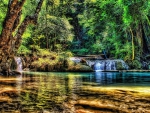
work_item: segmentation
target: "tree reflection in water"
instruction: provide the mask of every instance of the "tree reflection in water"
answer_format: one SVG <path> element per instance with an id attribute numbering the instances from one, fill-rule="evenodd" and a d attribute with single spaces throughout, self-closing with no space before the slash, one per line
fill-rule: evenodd
<path id="1" fill-rule="evenodd" d="M 66 113 L 77 113 L 84 112 L 82 113 L 90 112 L 94 113 L 95 112 L 99 113 L 100 112 L 105 112 L 109 113 L 114 112 L 150 112 L 150 104 L 149 106 L 150 99 L 149 88 L 150 88 L 149 84 L 150 80 L 150 73 L 127 73 L 107 72 L 85 73 L 40 73 L 32 72 L 28 73 L 22 73 L 22 75 L 5 77 L 6 76 L 0 76 L 0 111 L 6 113 L 10 112 L 31 113 L 35 113 L 35 112 L 39 113 L 43 112 L 52 113 L 50 112 L 59 113 L 63 112 Z"/>

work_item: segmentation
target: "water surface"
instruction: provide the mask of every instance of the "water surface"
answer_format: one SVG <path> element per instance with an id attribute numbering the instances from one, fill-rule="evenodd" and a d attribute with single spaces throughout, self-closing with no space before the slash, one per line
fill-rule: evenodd
<path id="1" fill-rule="evenodd" d="M 103 112 L 110 113 L 115 112 L 113 113 L 120 112 L 150 112 L 150 73 L 126 72 L 127 73 L 111 72 L 103 72 L 81 73 L 62 73 L 54 72 L 56 73 L 49 72 L 51 73 L 41 72 L 23 72 L 22 75 L 14 76 L 0 76 L 0 113 L 43 113 L 79 113 L 83 112 L 84 113 L 88 112 L 95 113 L 99 113 Z"/>

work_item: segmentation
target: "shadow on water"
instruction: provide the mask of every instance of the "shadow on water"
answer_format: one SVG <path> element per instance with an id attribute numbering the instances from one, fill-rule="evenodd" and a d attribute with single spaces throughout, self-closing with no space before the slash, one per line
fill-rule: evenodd
<path id="1" fill-rule="evenodd" d="M 125 73 L 113 72 L 103 72 L 81 73 L 59 73 L 57 72 L 53 73 L 23 72 L 22 75 L 5 77 L 6 76 L 0 76 L 0 113 L 44 113 L 52 113 L 50 112 L 59 113 L 79 113 L 83 112 L 84 113 L 89 112 L 96 113 L 105 112 L 110 113 L 115 112 L 113 113 L 120 112 L 150 112 L 150 106 L 149 104 L 150 100 L 150 93 L 149 95 L 150 89 L 150 73 L 133 73 L 129 72 Z"/>

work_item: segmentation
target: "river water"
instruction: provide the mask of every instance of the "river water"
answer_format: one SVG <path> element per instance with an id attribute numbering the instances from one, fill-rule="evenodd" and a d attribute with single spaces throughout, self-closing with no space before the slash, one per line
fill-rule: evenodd
<path id="1" fill-rule="evenodd" d="M 128 72 L 121 72 L 123 73 L 115 72 L 103 72 L 81 73 L 71 73 L 65 72 L 67 73 L 51 72 L 48 73 L 44 72 L 22 72 L 22 74 L 17 76 L 0 76 L 0 113 L 137 113 L 150 113 L 150 73 Z"/>

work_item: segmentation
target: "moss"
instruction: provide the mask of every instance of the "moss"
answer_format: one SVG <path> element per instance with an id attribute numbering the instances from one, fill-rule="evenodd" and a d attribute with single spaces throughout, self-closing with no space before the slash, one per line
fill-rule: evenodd
<path id="1" fill-rule="evenodd" d="M 90 66 L 84 65 L 80 63 L 75 65 L 69 66 L 69 69 L 68 67 L 67 71 L 80 72 L 92 72 L 93 70 Z"/>
<path id="2" fill-rule="evenodd" d="M 142 69 L 142 65 L 140 61 L 138 60 L 133 60 L 131 61 L 127 61 L 128 66 L 129 64 L 130 69 Z"/>
<path id="3" fill-rule="evenodd" d="M 119 70 L 124 70 L 124 68 L 122 64 L 122 62 L 116 62 L 116 69 Z"/>
<path id="4" fill-rule="evenodd" d="M 30 70 L 43 71 L 47 72 L 54 71 L 93 71 L 91 67 L 88 66 L 85 59 L 82 59 L 81 62 L 76 64 L 76 63 L 70 60 L 69 59 L 70 55 L 71 56 L 73 55 L 69 52 L 63 53 L 65 52 L 59 53 L 59 55 L 55 52 L 50 52 L 46 50 L 43 50 L 43 53 L 41 48 L 38 54 L 37 52 L 37 55 L 27 56 L 29 57 L 24 57 L 24 60 L 27 65 L 26 64 L 25 68 L 30 68 Z"/>

